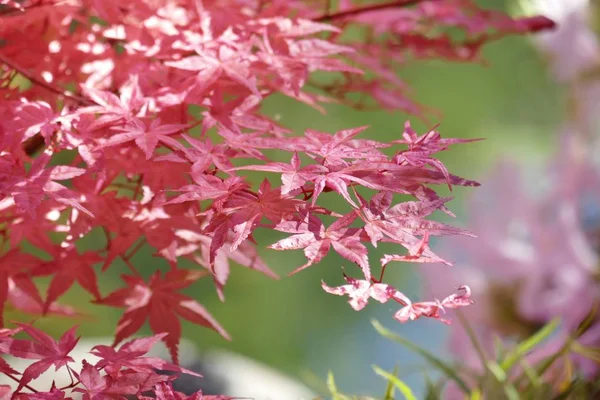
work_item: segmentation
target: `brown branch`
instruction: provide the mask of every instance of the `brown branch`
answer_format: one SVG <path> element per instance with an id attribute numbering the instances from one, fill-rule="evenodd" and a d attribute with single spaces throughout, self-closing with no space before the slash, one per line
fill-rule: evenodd
<path id="1" fill-rule="evenodd" d="M 427 0 L 396 0 L 387 3 L 373 4 L 341 11 L 326 14 L 312 19 L 313 21 L 318 22 L 330 21 L 342 19 L 354 16 L 368 12 L 384 10 L 391 8 L 408 7 L 422 2 Z M 428 0 L 429 1 L 439 1 L 437 0 Z"/>
<path id="2" fill-rule="evenodd" d="M 25 153 L 30 157 L 36 153 L 43 147 L 45 143 L 45 139 L 42 135 L 38 133 L 24 141 L 22 146 Z"/>
<path id="3" fill-rule="evenodd" d="M 39 2 L 26 7 L 18 8 L 11 7 L 9 6 L 1 11 L 0 12 L 0 17 L 11 17 L 17 15 L 22 15 L 27 11 L 31 9 L 43 7 L 57 5 L 54 3 L 45 3 L 42 1 Z"/>
<path id="4" fill-rule="evenodd" d="M 23 67 L 8 58 L 2 54 L 0 54 L 0 63 L 5 65 L 16 72 L 22 75 L 35 84 L 51 92 L 82 105 L 91 105 L 95 103 L 85 98 L 69 92 L 60 88 L 41 79 L 28 71 Z M 38 133 L 24 142 L 23 147 L 24 152 L 29 156 L 33 155 L 43 147 L 45 142 L 43 137 Z"/>
<path id="5" fill-rule="evenodd" d="M 7 65 L 8 67 L 22 75 L 28 79 L 32 82 L 49 91 L 62 96 L 73 101 L 86 105 L 90 105 L 94 104 L 92 101 L 69 92 L 47 82 L 34 75 L 13 61 L 4 56 L 5 55 L 0 54 L 0 63 Z"/>

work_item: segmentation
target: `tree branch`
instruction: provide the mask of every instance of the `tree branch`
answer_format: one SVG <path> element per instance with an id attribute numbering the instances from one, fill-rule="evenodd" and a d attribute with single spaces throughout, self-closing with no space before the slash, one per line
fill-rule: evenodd
<path id="1" fill-rule="evenodd" d="M 69 92 L 47 82 L 34 75 L 13 61 L 4 56 L 5 55 L 0 54 L 0 63 L 4 64 L 13 70 L 24 76 L 32 82 L 44 88 L 49 91 L 81 104 L 88 105 L 94 104 L 92 101 Z"/>
<path id="2" fill-rule="evenodd" d="M 23 67 L 19 65 L 2 54 L 0 54 L 0 63 L 5 65 L 16 72 L 22 75 L 35 84 L 53 93 L 80 104 L 87 105 L 95 104 L 92 101 L 62 89 L 41 79 L 28 71 Z M 39 133 L 26 140 L 23 144 L 23 151 L 30 157 L 43 147 L 45 142 L 43 137 Z"/>
<path id="3" fill-rule="evenodd" d="M 337 20 L 355 16 L 363 13 L 382 10 L 392 8 L 408 7 L 422 2 L 427 0 L 396 0 L 386 3 L 372 4 L 327 14 L 311 19 L 316 22 L 321 22 Z M 439 1 L 437 0 L 428 0 L 429 1 Z"/>

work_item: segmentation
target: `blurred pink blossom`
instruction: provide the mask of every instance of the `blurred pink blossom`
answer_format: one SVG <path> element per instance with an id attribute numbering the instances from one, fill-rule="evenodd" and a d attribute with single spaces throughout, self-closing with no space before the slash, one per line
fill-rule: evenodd
<path id="1" fill-rule="evenodd" d="M 600 60 L 600 45 L 598 39 L 590 26 L 589 18 L 591 13 L 590 0 L 521 0 L 520 4 L 527 13 L 540 13 L 549 17 L 557 23 L 557 27 L 552 30 L 535 35 L 532 39 L 535 43 L 550 59 L 555 76 L 560 81 L 572 81 L 579 75 L 597 65 Z"/>
<path id="2" fill-rule="evenodd" d="M 498 338 L 508 345 L 515 340 L 522 340 L 556 317 L 562 318 L 559 332 L 544 345 L 530 355 L 531 360 L 540 360 L 556 351 L 589 313 L 594 303 L 600 299 L 599 253 L 600 245 L 600 170 L 590 163 L 578 162 L 560 157 L 543 172 L 528 181 L 523 178 L 524 172 L 516 165 L 507 161 L 500 163 L 467 205 L 470 220 L 467 228 L 479 237 L 475 239 L 462 237 L 447 238 L 435 252 L 455 263 L 455 267 L 428 265 L 422 267 L 428 296 L 438 296 L 463 283 L 472 287 L 475 304 L 462 311 L 476 332 L 483 348 L 490 356 L 494 355 L 494 337 Z M 453 355 L 467 367 L 478 369 L 483 367 L 463 327 L 458 323 L 451 326 L 449 347 Z M 600 318 L 579 341 L 584 346 L 600 347 Z M 571 358 L 584 374 L 598 375 L 598 365 L 576 355 Z"/>

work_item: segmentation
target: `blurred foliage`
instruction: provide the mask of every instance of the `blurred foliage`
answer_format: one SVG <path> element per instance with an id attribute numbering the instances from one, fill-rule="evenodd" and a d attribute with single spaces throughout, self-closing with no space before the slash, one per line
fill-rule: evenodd
<path id="1" fill-rule="evenodd" d="M 386 328 L 376 320 L 372 322 L 375 329 L 383 337 L 406 347 L 422 356 L 432 367 L 442 372 L 441 383 L 452 382 L 457 393 L 461 392 L 464 400 L 503 400 L 590 399 L 600 396 L 600 382 L 586 380 L 580 376 L 567 373 L 562 381 L 544 379 L 544 373 L 564 355 L 568 352 L 585 329 L 582 329 L 566 340 L 564 345 L 556 354 L 548 356 L 532 366 L 526 363 L 526 355 L 542 346 L 556 330 L 559 324 L 559 320 L 554 320 L 529 337 L 517 344 L 509 350 L 501 352 L 493 357 L 486 357 L 481 353 L 482 371 L 466 370 L 459 364 L 449 364 L 423 347 L 416 345 Z M 397 368 L 391 373 L 374 365 L 374 372 L 386 380 L 387 384 L 383 397 L 359 396 L 344 394 L 335 382 L 334 374 L 330 371 L 325 384 L 327 394 L 334 400 L 392 400 L 401 398 L 395 396 L 396 389 L 405 400 L 416 400 L 417 398 L 409 386 L 397 376 L 398 372 Z M 444 384 L 429 384 L 424 398 L 432 400 L 446 398 L 458 399 L 457 394 L 451 395 L 443 390 Z M 473 335 L 471 345 L 479 347 Z M 517 364 L 522 368 L 517 370 Z"/>

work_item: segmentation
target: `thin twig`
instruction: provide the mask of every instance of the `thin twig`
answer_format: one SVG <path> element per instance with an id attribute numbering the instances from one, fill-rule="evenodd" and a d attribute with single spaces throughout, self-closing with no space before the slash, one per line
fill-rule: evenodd
<path id="1" fill-rule="evenodd" d="M 391 2 L 378 4 L 372 4 L 368 5 L 326 14 L 312 19 L 313 21 L 318 22 L 337 20 L 368 12 L 384 10 L 386 9 L 400 7 L 406 7 L 414 5 L 426 0 L 396 0 Z M 428 0 L 431 1 L 438 1 L 436 0 Z"/>
<path id="2" fill-rule="evenodd" d="M 67 91 L 59 88 L 39 78 L 27 71 L 27 70 L 8 58 L 1 54 L 0 55 L 0 62 L 24 76 L 32 82 L 46 89 L 47 90 L 71 100 L 75 101 L 82 104 L 89 105 L 96 104 L 92 102 L 92 101 Z"/>
<path id="3" fill-rule="evenodd" d="M 21 384 L 21 380 L 20 380 L 12 375 L 13 374 L 7 373 L 5 372 L 4 374 L 11 379 L 20 384 Z M 26 384 L 22 386 L 34 393 L 38 393 L 38 391 L 30 386 Z"/>

